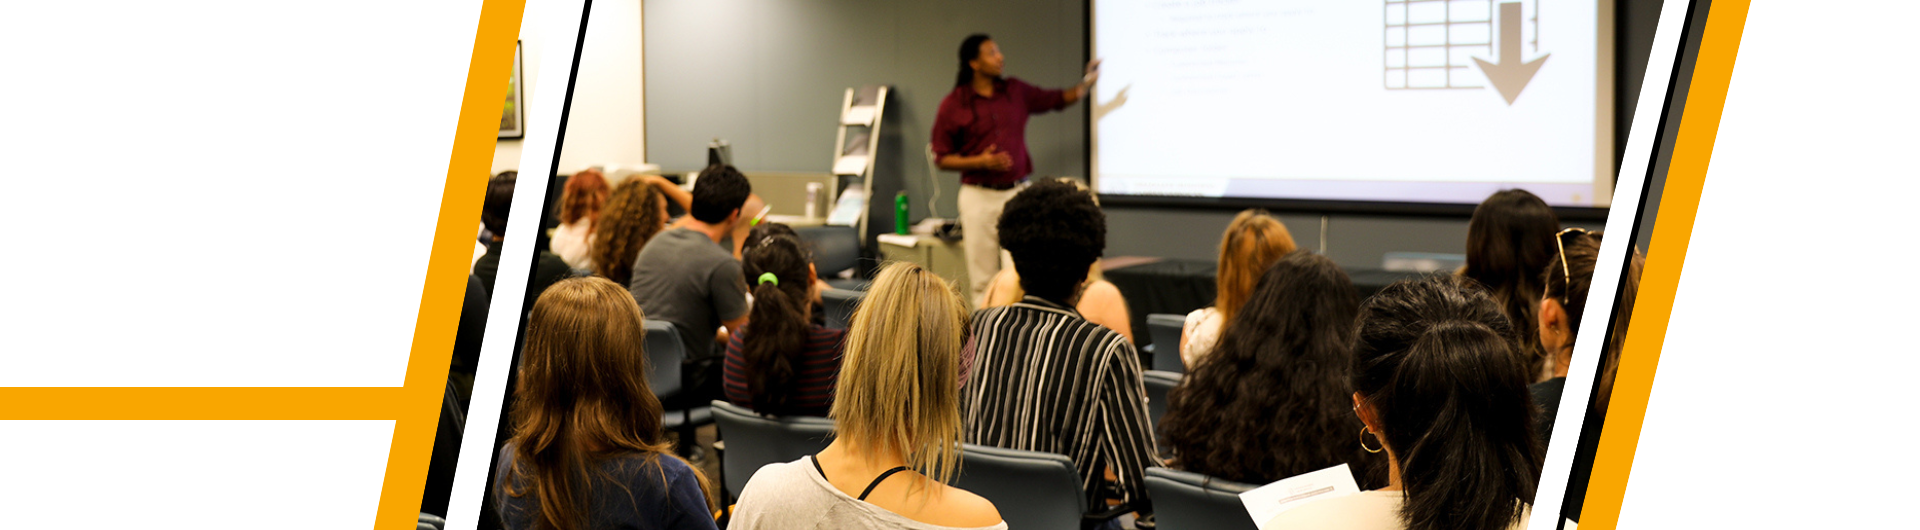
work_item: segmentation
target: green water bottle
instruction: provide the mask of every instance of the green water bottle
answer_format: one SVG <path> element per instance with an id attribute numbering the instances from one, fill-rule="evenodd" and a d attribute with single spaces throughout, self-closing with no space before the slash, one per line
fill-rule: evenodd
<path id="1" fill-rule="evenodd" d="M 901 235 L 905 235 L 909 233 L 909 202 L 908 195 L 903 191 L 896 193 L 895 202 L 895 233 Z"/>

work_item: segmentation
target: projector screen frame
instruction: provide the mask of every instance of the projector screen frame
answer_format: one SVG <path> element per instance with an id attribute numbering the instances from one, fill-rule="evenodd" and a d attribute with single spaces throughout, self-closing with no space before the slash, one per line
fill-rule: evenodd
<path id="1" fill-rule="evenodd" d="M 1217 197 L 1099 193 L 1098 124 L 1096 120 L 1097 92 L 1090 91 L 1088 99 L 1082 107 L 1088 141 L 1083 150 L 1088 170 L 1088 183 L 1103 205 L 1232 210 L 1261 208 L 1276 212 L 1327 214 L 1349 214 L 1424 217 L 1470 217 L 1477 203 L 1372 201 L 1335 199 Z M 1619 66 L 1616 52 L 1618 25 L 1616 0 L 1596 0 L 1596 68 L 1594 161 L 1596 206 L 1549 205 L 1561 220 L 1604 221 L 1613 199 L 1612 195 L 1618 178 L 1616 132 L 1616 77 Z M 1087 40 L 1082 64 L 1098 58 L 1095 10 L 1099 0 L 1087 0 L 1082 14 Z"/>

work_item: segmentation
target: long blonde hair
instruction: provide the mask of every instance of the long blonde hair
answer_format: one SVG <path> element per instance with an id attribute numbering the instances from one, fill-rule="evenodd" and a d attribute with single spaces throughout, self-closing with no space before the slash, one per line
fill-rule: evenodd
<path id="1" fill-rule="evenodd" d="M 553 285 L 538 297 L 530 312 L 512 418 L 513 464 L 503 482 L 505 493 L 513 497 L 534 496 L 539 508 L 535 528 L 564 530 L 587 527 L 588 492 L 605 472 L 589 473 L 595 464 L 611 458 L 636 455 L 660 469 L 660 458 L 675 458 L 663 432 L 662 405 L 645 381 L 643 314 L 628 290 L 600 277 L 566 279 Z M 715 504 L 711 484 L 698 468 L 689 465 L 711 509 Z"/>
<path id="2" fill-rule="evenodd" d="M 1239 213 L 1226 229 L 1221 242 L 1217 278 L 1217 293 L 1214 307 L 1219 313 L 1223 322 L 1230 322 L 1247 300 L 1261 276 L 1282 257 L 1296 250 L 1296 245 L 1288 230 L 1280 221 L 1264 210 L 1248 209 Z"/>
<path id="3" fill-rule="evenodd" d="M 961 351 L 967 315 L 961 298 L 947 282 L 912 262 L 892 262 L 883 267 L 852 318 L 830 416 L 836 421 L 837 438 L 848 443 L 854 453 L 870 455 L 890 451 L 902 457 L 910 468 L 941 483 L 949 482 L 958 466 L 961 430 L 958 387 Z"/>

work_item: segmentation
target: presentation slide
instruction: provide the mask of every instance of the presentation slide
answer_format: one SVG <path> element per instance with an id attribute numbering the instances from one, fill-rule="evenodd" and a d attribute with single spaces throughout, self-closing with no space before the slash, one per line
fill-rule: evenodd
<path id="1" fill-rule="evenodd" d="M 1095 0 L 1092 53 L 1103 61 L 1095 92 L 1092 173 L 1101 194 L 1475 204 L 1499 189 L 1526 188 L 1556 206 L 1606 206 L 1610 201 L 1613 149 L 1611 76 L 1600 71 L 1602 43 L 1611 47 L 1611 29 L 1601 27 L 1602 1 L 1381 0 Z"/>

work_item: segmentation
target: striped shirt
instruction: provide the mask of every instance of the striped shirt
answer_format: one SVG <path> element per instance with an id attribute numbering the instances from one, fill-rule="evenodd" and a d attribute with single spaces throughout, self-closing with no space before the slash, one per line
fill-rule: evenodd
<path id="1" fill-rule="evenodd" d="M 1116 489 L 1131 506 L 1142 511 L 1150 511 L 1143 478 L 1145 467 L 1160 466 L 1145 401 L 1145 393 L 1138 356 L 1131 343 L 1116 332 L 1088 321 L 1075 310 L 1029 295 L 1017 304 L 975 311 L 968 347 L 974 358 L 970 383 L 963 385 L 961 402 L 966 441 L 977 444 L 1066 455 L 1075 463 L 1089 497 L 1089 506 L 1100 507 L 1104 466 L 1111 468 L 1117 478 Z"/>
<path id="2" fill-rule="evenodd" d="M 799 354 L 793 367 L 795 375 L 793 394 L 788 397 L 788 409 L 778 415 L 826 416 L 831 407 L 840 366 L 846 330 L 810 324 L 804 349 Z M 726 350 L 723 383 L 725 396 L 730 403 L 751 409 L 754 401 L 748 383 L 751 370 L 746 366 L 743 343 L 751 329 L 750 325 L 730 335 Z"/>

